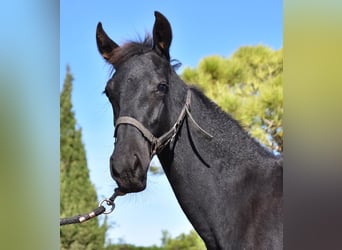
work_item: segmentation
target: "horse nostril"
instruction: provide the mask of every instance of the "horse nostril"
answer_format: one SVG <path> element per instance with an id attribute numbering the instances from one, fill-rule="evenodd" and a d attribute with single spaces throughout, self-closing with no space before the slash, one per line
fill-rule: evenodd
<path id="1" fill-rule="evenodd" d="M 119 172 L 115 169 L 113 162 L 113 156 L 111 156 L 110 159 L 110 168 L 111 174 L 113 178 L 119 178 L 120 176 Z"/>
<path id="2" fill-rule="evenodd" d="M 113 167 L 111 167 L 111 172 L 113 177 L 118 178 L 120 177 L 120 175 L 118 171 Z"/>
<path id="3" fill-rule="evenodd" d="M 138 171 L 137 170 L 141 164 L 140 163 L 139 157 L 135 154 L 134 155 L 134 162 L 133 167 L 134 171 Z"/>
<path id="4" fill-rule="evenodd" d="M 110 172 L 113 178 L 116 178 L 114 177 L 118 178 L 120 176 L 119 172 L 115 169 L 114 165 L 113 161 L 114 163 L 113 154 L 110 158 L 110 165 L 109 163 Z"/>

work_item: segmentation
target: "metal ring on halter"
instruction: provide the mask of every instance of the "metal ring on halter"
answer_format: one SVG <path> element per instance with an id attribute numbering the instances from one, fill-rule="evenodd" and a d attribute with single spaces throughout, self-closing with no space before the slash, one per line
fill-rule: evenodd
<path id="1" fill-rule="evenodd" d="M 109 199 L 105 199 L 103 200 L 99 203 L 99 207 L 104 205 L 102 205 L 105 201 L 107 205 L 112 207 L 111 208 L 109 211 L 102 212 L 104 213 L 102 214 L 108 214 L 112 213 L 115 207 L 115 205 L 113 201 Z"/>

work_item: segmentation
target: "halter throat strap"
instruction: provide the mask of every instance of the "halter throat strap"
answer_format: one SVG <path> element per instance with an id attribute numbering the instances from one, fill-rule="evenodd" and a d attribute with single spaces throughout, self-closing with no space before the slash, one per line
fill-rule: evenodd
<path id="1" fill-rule="evenodd" d="M 134 118 L 128 116 L 124 116 L 120 117 L 116 120 L 115 133 L 115 138 L 117 131 L 118 127 L 123 124 L 127 124 L 133 126 L 138 129 L 145 138 L 150 142 L 151 146 L 151 158 L 156 154 L 160 152 L 166 145 L 173 141 L 179 130 L 186 116 L 188 116 L 195 126 L 204 134 L 210 138 L 214 137 L 213 136 L 200 127 L 196 122 L 192 116 L 190 112 L 191 98 L 191 91 L 192 90 L 188 89 L 185 104 L 182 109 L 175 124 L 165 133 L 159 137 L 155 137 L 143 124 Z"/>

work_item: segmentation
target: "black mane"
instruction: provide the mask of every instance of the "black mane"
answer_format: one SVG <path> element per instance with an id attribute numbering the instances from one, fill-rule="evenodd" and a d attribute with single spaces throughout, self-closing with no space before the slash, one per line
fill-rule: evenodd
<path id="1" fill-rule="evenodd" d="M 147 32 L 144 39 L 139 38 L 137 41 L 130 41 L 126 43 L 121 46 L 116 48 L 114 52 L 112 57 L 107 61 L 113 65 L 119 65 L 124 62 L 132 56 L 144 54 L 152 50 L 153 46 L 153 41 L 152 36 L 148 33 Z"/>
<path id="2" fill-rule="evenodd" d="M 113 55 L 108 61 L 109 63 L 113 65 L 118 66 L 130 58 L 137 55 L 141 55 L 151 51 L 153 50 L 153 39 L 151 35 L 152 34 L 146 33 L 144 38 L 138 37 L 137 41 L 132 40 L 125 43 L 121 46 L 116 48 L 114 51 Z M 173 69 L 176 70 L 181 66 L 181 63 L 176 59 L 172 59 L 170 63 Z"/>

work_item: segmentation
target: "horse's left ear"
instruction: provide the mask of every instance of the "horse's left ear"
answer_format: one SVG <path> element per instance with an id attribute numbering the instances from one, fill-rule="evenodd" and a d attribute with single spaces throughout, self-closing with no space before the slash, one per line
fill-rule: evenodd
<path id="1" fill-rule="evenodd" d="M 156 11 L 155 10 L 154 16 L 155 14 L 155 21 L 153 29 L 153 43 L 154 41 L 153 49 L 157 51 L 157 53 L 158 53 L 164 56 L 169 60 L 170 60 L 169 49 L 171 44 L 172 38 L 172 33 L 171 26 L 168 20 L 160 12 Z"/>
<path id="2" fill-rule="evenodd" d="M 99 22 L 97 26 L 96 33 L 96 40 L 98 49 L 100 53 L 107 62 L 108 62 L 111 57 L 113 56 L 114 52 L 114 50 L 120 45 L 118 45 L 112 40 L 109 37 L 103 29 L 101 22 Z"/>

